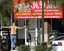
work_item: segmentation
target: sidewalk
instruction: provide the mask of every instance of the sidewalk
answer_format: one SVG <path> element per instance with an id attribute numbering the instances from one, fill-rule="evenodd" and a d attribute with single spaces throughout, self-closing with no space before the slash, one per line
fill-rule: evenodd
<path id="1" fill-rule="evenodd" d="M 34 46 L 29 47 L 31 48 L 31 51 L 35 51 L 34 48 Z M 10 50 L 13 51 L 19 51 L 17 50 Z"/>
<path id="2" fill-rule="evenodd" d="M 19 51 L 17 50 L 10 50 L 13 51 Z"/>
<path id="3" fill-rule="evenodd" d="M 18 47 L 17 46 L 15 50 L 10 50 L 13 51 L 18 51 Z"/>
<path id="4" fill-rule="evenodd" d="M 31 51 L 35 51 L 35 47 L 33 46 L 29 47 L 31 48 Z"/>

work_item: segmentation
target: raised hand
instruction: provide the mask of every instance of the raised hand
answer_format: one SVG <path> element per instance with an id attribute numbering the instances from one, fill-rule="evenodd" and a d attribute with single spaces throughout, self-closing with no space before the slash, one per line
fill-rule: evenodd
<path id="1" fill-rule="evenodd" d="M 27 26 L 24 26 L 25 29 Z"/>

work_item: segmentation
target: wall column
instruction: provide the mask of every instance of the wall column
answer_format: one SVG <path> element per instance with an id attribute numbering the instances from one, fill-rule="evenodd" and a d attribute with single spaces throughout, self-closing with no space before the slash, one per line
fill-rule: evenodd
<path id="1" fill-rule="evenodd" d="M 46 20 L 44 20 L 44 42 L 48 42 L 48 21 Z"/>

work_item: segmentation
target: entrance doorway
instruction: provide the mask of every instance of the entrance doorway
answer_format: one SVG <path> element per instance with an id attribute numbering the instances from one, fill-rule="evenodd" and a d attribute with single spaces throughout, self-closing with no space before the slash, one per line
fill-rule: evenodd
<path id="1" fill-rule="evenodd" d="M 25 30 L 25 45 L 29 45 L 33 46 L 37 45 L 37 36 L 38 38 L 37 33 L 37 19 L 31 19 L 29 20 L 25 20 L 25 24 L 27 27 Z"/>
<path id="2" fill-rule="evenodd" d="M 42 39 L 42 35 L 41 37 L 42 31 L 42 27 L 41 23 L 42 25 L 42 20 L 40 19 L 27 19 L 23 20 L 18 20 L 17 24 L 18 22 L 18 26 L 23 27 L 23 26 L 27 26 L 27 28 L 20 30 L 18 30 L 18 36 L 17 34 L 18 38 L 18 45 L 22 44 L 34 46 L 38 44 L 40 44 L 40 43 Z"/>

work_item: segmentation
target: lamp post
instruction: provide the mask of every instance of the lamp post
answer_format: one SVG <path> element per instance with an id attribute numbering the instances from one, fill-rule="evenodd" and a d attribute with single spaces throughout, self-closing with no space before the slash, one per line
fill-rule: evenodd
<path id="1" fill-rule="evenodd" d="M 10 21 L 12 26 L 12 20 L 13 22 L 12 17 L 13 19 L 12 14 L 11 12 L 11 19 L 10 17 L 11 20 Z"/>
<path id="2" fill-rule="evenodd" d="M 1 19 L 1 30 L 2 28 L 2 17 Z M 2 35 L 2 30 L 1 32 L 1 37 Z"/>
<path id="3" fill-rule="evenodd" d="M 44 0 L 42 0 L 42 42 L 44 42 Z"/>

